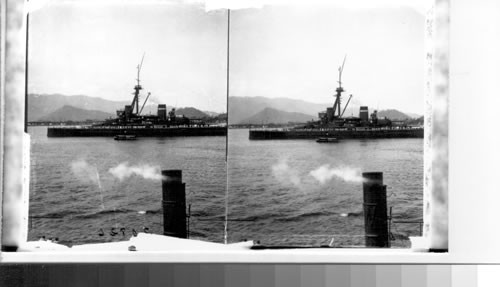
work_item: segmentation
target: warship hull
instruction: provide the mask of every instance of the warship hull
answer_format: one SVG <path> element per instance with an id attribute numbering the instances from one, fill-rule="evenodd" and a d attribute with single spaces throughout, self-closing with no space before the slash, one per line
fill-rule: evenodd
<path id="1" fill-rule="evenodd" d="M 267 129 L 258 129 L 249 131 L 249 140 L 273 140 L 296 139 L 315 139 L 325 137 L 333 137 L 339 139 L 371 139 L 394 138 L 424 138 L 424 128 L 373 128 L 371 129 L 273 129 L 275 130 Z"/>
<path id="2" fill-rule="evenodd" d="M 134 135 L 137 137 L 180 137 L 203 136 L 227 136 L 227 128 L 219 126 L 215 127 L 168 127 L 164 128 L 142 127 L 94 127 L 49 127 L 47 131 L 47 137 L 114 137 L 118 135 Z"/>

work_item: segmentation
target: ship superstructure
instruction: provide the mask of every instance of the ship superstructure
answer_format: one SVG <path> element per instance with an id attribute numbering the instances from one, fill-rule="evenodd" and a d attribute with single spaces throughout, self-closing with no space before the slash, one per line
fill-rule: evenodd
<path id="1" fill-rule="evenodd" d="M 167 108 L 166 104 L 158 104 L 157 115 L 143 115 L 142 112 L 151 94 L 149 91 L 142 105 L 140 105 L 140 98 L 141 90 L 143 89 L 140 83 L 140 74 L 144 59 L 144 54 L 141 62 L 137 67 L 137 82 L 134 88 L 133 99 L 131 104 L 124 107 L 124 109 L 117 110 L 117 118 L 106 120 L 101 126 L 132 125 L 158 125 L 170 127 L 173 126 L 179 127 L 180 126 L 185 126 L 189 127 L 194 126 L 207 126 L 206 122 L 202 119 L 197 119 L 185 117 L 184 115 L 180 116 L 176 116 L 176 109 L 174 108 L 167 112 Z"/>
<path id="2" fill-rule="evenodd" d="M 372 114 L 369 114 L 368 106 L 361 106 L 359 112 L 359 117 L 343 117 L 344 114 L 353 96 L 354 95 L 350 94 L 345 106 L 342 108 L 341 104 L 342 94 L 345 90 L 342 86 L 342 75 L 345 64 L 346 58 L 345 56 L 342 65 L 338 68 L 339 74 L 338 83 L 339 85 L 336 89 L 335 99 L 333 107 L 328 107 L 326 111 L 320 112 L 318 114 L 319 121 L 309 123 L 308 127 L 330 128 L 347 127 L 358 127 L 362 126 L 367 127 L 386 127 L 391 126 L 392 122 L 386 118 L 378 118 L 377 110 L 374 110 Z"/>

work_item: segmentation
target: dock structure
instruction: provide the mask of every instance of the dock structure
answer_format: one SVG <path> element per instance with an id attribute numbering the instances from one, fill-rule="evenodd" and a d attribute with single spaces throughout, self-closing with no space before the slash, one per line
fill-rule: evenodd
<path id="1" fill-rule="evenodd" d="M 366 139 L 389 138 L 423 138 L 424 134 L 424 128 L 365 128 L 363 129 L 255 129 L 249 131 L 249 140 L 262 140 L 285 139 L 315 139 L 323 137 L 333 137 L 339 139 Z"/>
<path id="2" fill-rule="evenodd" d="M 140 126 L 102 126 L 98 127 L 95 126 L 91 127 L 49 127 L 47 131 L 47 137 L 113 137 L 117 135 L 134 135 L 138 137 L 173 137 L 206 136 L 227 136 L 227 127 L 223 126 L 193 127 L 186 127 Z"/>

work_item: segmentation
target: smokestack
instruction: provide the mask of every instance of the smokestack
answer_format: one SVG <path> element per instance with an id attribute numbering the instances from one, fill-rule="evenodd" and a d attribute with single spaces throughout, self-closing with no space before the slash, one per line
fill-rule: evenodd
<path id="1" fill-rule="evenodd" d="M 362 122 L 368 122 L 369 118 L 369 114 L 368 107 L 366 106 L 362 106 L 360 107 L 359 116 Z"/>
<path id="2" fill-rule="evenodd" d="M 124 112 L 126 117 L 129 118 L 131 115 L 133 111 L 133 109 L 132 105 L 125 105 L 125 107 Z"/>
<path id="3" fill-rule="evenodd" d="M 383 183 L 383 172 L 367 172 L 362 174 L 363 180 L 363 205 L 365 224 L 365 245 L 368 247 L 390 247 L 389 240 L 387 209 L 386 187 Z"/>
<path id="4" fill-rule="evenodd" d="M 186 217 L 186 206 L 185 183 L 182 183 L 182 170 L 162 170 L 162 195 L 163 199 L 162 202 L 164 226 L 164 235 L 181 238 L 187 238 Z"/>
<path id="5" fill-rule="evenodd" d="M 168 120 L 167 119 L 167 109 L 165 104 L 159 104 L 157 113 L 159 120 L 164 121 Z"/>

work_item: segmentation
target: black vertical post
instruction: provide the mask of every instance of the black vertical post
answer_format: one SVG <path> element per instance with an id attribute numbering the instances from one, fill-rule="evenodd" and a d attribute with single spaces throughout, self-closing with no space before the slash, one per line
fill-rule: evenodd
<path id="1" fill-rule="evenodd" d="M 28 104 L 28 92 L 29 94 L 28 87 L 28 78 L 29 74 L 28 61 L 29 50 L 28 52 L 29 38 L 29 25 L 30 17 L 29 13 L 27 13 L 26 24 L 26 39 L 25 60 L 25 102 L 24 133 L 28 133 Z"/>
<path id="2" fill-rule="evenodd" d="M 387 204 L 386 187 L 383 183 L 383 172 L 368 172 L 362 174 L 363 178 L 363 205 L 365 225 L 365 243 L 367 247 L 389 247 L 389 239 L 387 217 Z"/>
<path id="3" fill-rule="evenodd" d="M 185 183 L 182 183 L 182 170 L 162 170 L 162 194 L 163 200 L 162 200 L 164 227 L 164 235 L 182 238 L 187 238 L 186 221 L 186 206 Z"/>

